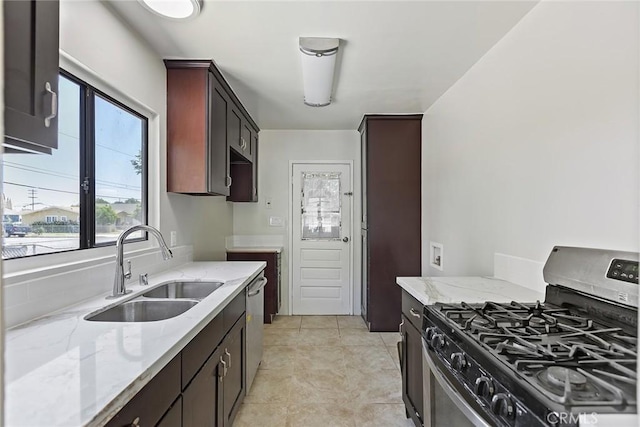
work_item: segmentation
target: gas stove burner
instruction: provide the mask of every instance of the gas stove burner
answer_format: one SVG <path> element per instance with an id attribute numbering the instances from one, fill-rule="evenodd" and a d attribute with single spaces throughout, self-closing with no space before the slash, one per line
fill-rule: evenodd
<path id="1" fill-rule="evenodd" d="M 592 401 L 601 398 L 599 388 L 594 385 L 585 375 L 572 369 L 560 366 L 551 366 L 541 371 L 537 374 L 537 378 L 544 389 L 553 394 L 558 396 L 562 396 L 562 401 L 567 402 Z"/>
<path id="2" fill-rule="evenodd" d="M 568 380 L 572 387 L 581 388 L 579 387 L 584 387 L 587 382 L 587 378 L 583 375 L 576 371 L 566 368 L 558 366 L 553 366 L 546 369 L 545 373 L 549 382 L 557 386 L 564 387 L 567 380 Z"/>

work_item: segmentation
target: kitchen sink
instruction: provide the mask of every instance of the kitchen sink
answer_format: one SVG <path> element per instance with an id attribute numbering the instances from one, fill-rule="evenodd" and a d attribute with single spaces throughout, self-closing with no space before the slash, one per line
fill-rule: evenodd
<path id="1" fill-rule="evenodd" d="M 148 298 L 193 299 L 202 300 L 224 284 L 223 282 L 181 281 L 174 281 L 162 285 L 144 293 L 143 296 Z"/>
<path id="2" fill-rule="evenodd" d="M 85 319 L 89 321 L 118 322 L 145 322 L 162 320 L 175 317 L 185 312 L 197 304 L 199 301 L 189 300 L 133 300 L 118 305 L 101 312 L 87 316 Z"/>

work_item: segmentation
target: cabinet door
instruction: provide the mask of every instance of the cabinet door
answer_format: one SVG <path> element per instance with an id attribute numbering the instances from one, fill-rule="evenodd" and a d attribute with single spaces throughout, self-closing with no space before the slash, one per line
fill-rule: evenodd
<path id="1" fill-rule="evenodd" d="M 225 372 L 224 366 L 227 362 L 222 358 L 224 353 L 219 347 L 209 358 L 202 368 L 189 385 L 183 392 L 182 398 L 183 400 L 182 423 L 182 427 L 220 427 L 223 425 L 222 420 L 222 394 L 225 380 L 224 376 Z"/>
<path id="2" fill-rule="evenodd" d="M 4 60 L 5 142 L 8 146 L 18 149 L 24 148 L 51 154 L 51 149 L 57 148 L 57 137 L 58 121 L 56 116 L 57 108 L 59 41 L 59 2 L 55 0 L 47 1 L 23 0 L 19 1 L 4 1 Z"/>
<path id="3" fill-rule="evenodd" d="M 423 388 L 422 365 L 422 337 L 420 331 L 414 327 L 408 319 L 403 314 L 402 339 L 402 371 L 403 399 L 408 415 L 413 419 L 415 426 L 421 426 L 424 419 L 423 404 Z"/>
<path id="4" fill-rule="evenodd" d="M 162 420 L 158 423 L 156 427 L 182 427 L 182 397 L 179 397 L 174 403 L 167 413 L 163 416 Z"/>
<path id="5" fill-rule="evenodd" d="M 252 132 L 251 143 L 251 147 L 252 163 L 253 167 L 252 169 L 253 189 L 253 193 L 252 202 L 258 202 L 258 136 L 256 132 Z"/>
<path id="6" fill-rule="evenodd" d="M 239 153 L 243 152 L 242 151 L 241 147 L 242 145 L 241 139 L 242 119 L 242 114 L 238 108 L 231 102 L 229 103 L 228 118 L 228 128 L 227 143 L 228 147 Z"/>
<path id="7" fill-rule="evenodd" d="M 241 150 L 240 154 L 245 158 L 251 162 L 253 159 L 251 153 L 252 131 L 247 121 L 243 119 L 242 123 L 241 134 Z"/>
<path id="8" fill-rule="evenodd" d="M 368 320 L 369 319 L 368 314 L 369 282 L 369 257 L 368 234 L 369 231 L 365 229 L 361 229 L 361 314 L 366 324 L 369 325 Z"/>
<path id="9" fill-rule="evenodd" d="M 224 378 L 223 409 L 225 427 L 231 427 L 235 418 L 237 412 L 245 396 L 245 361 L 246 357 L 245 340 L 245 333 L 246 317 L 242 316 L 229 333 L 221 346 L 223 350 L 228 369 L 227 374 Z"/>
<path id="10" fill-rule="evenodd" d="M 230 188 L 229 155 L 227 147 L 228 129 L 227 130 L 229 107 L 230 101 L 224 90 L 216 80 L 212 73 L 208 73 L 209 87 L 209 125 L 208 138 L 209 142 L 208 151 L 208 165 L 207 169 L 208 183 L 208 192 L 228 196 L 230 193 Z"/>

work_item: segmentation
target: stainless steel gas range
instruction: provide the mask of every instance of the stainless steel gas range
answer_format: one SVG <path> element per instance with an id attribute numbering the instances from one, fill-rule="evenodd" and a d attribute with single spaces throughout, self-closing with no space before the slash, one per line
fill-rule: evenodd
<path id="1" fill-rule="evenodd" d="M 545 265 L 544 276 L 547 284 L 545 302 L 534 301 L 503 303 L 486 302 L 479 304 L 436 304 L 425 307 L 423 319 L 423 359 L 425 370 L 425 394 L 437 394 L 426 401 L 425 417 L 432 425 L 521 426 L 573 426 L 635 425 L 637 376 L 638 254 L 634 253 L 555 246 Z M 460 411 L 452 411 L 445 401 L 454 403 Z M 438 397 L 438 390 L 447 397 Z"/>

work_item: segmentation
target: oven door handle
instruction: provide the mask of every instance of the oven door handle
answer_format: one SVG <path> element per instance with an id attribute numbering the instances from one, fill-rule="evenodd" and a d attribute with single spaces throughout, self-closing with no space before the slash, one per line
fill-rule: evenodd
<path id="1" fill-rule="evenodd" d="M 469 405 L 451 383 L 440 371 L 431 357 L 431 355 L 427 345 L 423 338 L 422 345 L 423 358 L 428 364 L 432 375 L 455 405 L 459 408 L 474 426 L 479 427 L 491 427 L 476 411 L 476 410 Z"/>

